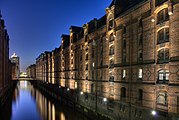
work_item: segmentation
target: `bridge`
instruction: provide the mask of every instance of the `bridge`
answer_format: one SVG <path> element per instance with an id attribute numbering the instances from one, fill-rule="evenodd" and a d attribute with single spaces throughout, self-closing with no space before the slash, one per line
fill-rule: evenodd
<path id="1" fill-rule="evenodd" d="M 27 81 L 31 80 L 35 80 L 33 78 L 29 77 L 19 77 L 18 80 L 21 81 L 26 81 L 27 79 Z"/>

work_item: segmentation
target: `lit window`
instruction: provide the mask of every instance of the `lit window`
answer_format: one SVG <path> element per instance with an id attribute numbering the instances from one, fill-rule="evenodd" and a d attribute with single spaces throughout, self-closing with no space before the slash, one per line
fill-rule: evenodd
<path id="1" fill-rule="evenodd" d="M 162 92 L 164 91 L 160 92 L 159 91 L 157 98 L 157 102 L 158 104 L 167 105 L 167 97 L 168 97 L 166 92 Z"/>
<path id="2" fill-rule="evenodd" d="M 94 61 L 92 65 L 94 67 L 95 66 Z"/>
<path id="3" fill-rule="evenodd" d="M 77 87 L 77 82 L 75 82 L 75 90 Z"/>
<path id="4" fill-rule="evenodd" d="M 158 73 L 158 82 L 161 83 L 168 83 L 169 79 L 169 71 L 167 70 L 160 70 Z"/>
<path id="5" fill-rule="evenodd" d="M 122 76 L 123 74 L 122 78 L 125 79 L 126 77 L 126 70 L 123 70 Z"/>
<path id="6" fill-rule="evenodd" d="M 142 78 L 142 69 L 141 68 L 139 69 L 138 78 Z"/>

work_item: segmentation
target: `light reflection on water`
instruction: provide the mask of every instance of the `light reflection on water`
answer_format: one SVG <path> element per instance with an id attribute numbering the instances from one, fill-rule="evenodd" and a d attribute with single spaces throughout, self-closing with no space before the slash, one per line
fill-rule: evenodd
<path id="1" fill-rule="evenodd" d="M 58 101 L 53 100 L 49 98 L 48 98 L 37 89 L 34 88 L 34 86 L 32 86 L 30 82 L 26 81 L 20 81 L 17 85 L 17 86 L 13 93 L 10 97 L 5 105 L 0 111 L 0 120 L 88 120 L 81 115 L 80 114 L 73 111 L 69 108 L 65 106 L 60 105 Z"/>

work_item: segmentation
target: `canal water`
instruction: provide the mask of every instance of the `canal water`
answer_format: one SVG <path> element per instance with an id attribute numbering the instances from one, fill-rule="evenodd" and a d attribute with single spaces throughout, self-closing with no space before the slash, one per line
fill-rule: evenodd
<path id="1" fill-rule="evenodd" d="M 13 95 L 10 95 L 7 101 L 1 109 L 0 107 L 0 120 L 89 120 L 83 116 L 83 115 L 79 113 L 74 111 L 68 107 L 60 104 L 58 103 L 60 102 L 48 97 L 37 89 L 29 82 L 27 81 L 19 81 L 16 88 L 15 89 L 12 94 Z"/>

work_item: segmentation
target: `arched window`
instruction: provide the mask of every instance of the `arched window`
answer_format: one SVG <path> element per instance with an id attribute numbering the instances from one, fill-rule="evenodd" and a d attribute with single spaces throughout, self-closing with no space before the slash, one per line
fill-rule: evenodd
<path id="1" fill-rule="evenodd" d="M 140 89 L 138 91 L 138 100 L 143 100 L 143 91 L 144 90 Z"/>
<path id="2" fill-rule="evenodd" d="M 110 67 L 114 67 L 114 59 L 111 59 L 110 62 Z"/>
<path id="3" fill-rule="evenodd" d="M 121 89 L 121 98 L 125 98 L 126 96 L 126 89 L 127 88 L 123 87 Z"/>
<path id="4" fill-rule="evenodd" d="M 88 60 L 88 54 L 86 54 L 86 60 Z"/>
<path id="5" fill-rule="evenodd" d="M 164 48 L 158 51 L 158 61 L 157 59 L 158 63 L 162 63 L 169 62 L 169 49 L 168 48 Z"/>
<path id="6" fill-rule="evenodd" d="M 111 75 L 109 81 L 110 82 L 114 82 L 114 77 L 115 76 Z"/>
<path id="7" fill-rule="evenodd" d="M 88 64 L 86 64 L 86 70 L 88 70 Z"/>
<path id="8" fill-rule="evenodd" d="M 94 93 L 95 91 L 95 84 L 92 83 L 91 86 L 91 93 Z"/>
<path id="9" fill-rule="evenodd" d="M 167 92 L 162 91 L 158 93 L 157 98 L 157 104 L 166 105 L 167 105 L 168 101 L 167 97 L 168 98 Z"/>
<path id="10" fill-rule="evenodd" d="M 157 42 L 159 43 L 157 44 L 167 42 L 169 41 L 169 28 L 164 28 L 160 30 L 159 30 L 157 34 L 157 39 L 158 41 Z"/>
<path id="11" fill-rule="evenodd" d="M 113 28 L 114 26 L 113 19 L 110 19 L 108 25 L 108 30 L 114 29 Z"/>
<path id="12" fill-rule="evenodd" d="M 110 35 L 110 40 L 108 41 L 114 41 L 114 37 L 113 33 L 111 34 Z"/>
<path id="13" fill-rule="evenodd" d="M 169 79 L 169 71 L 167 70 L 162 70 L 158 71 L 158 83 L 165 83 L 163 84 L 168 83 Z"/>
<path id="14" fill-rule="evenodd" d="M 123 29 L 123 34 L 126 34 L 126 26 L 124 26 Z"/>
<path id="15" fill-rule="evenodd" d="M 111 47 L 110 45 L 110 50 L 109 55 L 113 55 L 114 53 L 114 45 L 112 45 Z"/>
<path id="16" fill-rule="evenodd" d="M 168 12 L 168 8 L 166 8 L 162 9 L 162 10 L 158 12 L 157 17 L 157 24 L 162 23 L 168 20 L 169 18 Z"/>

